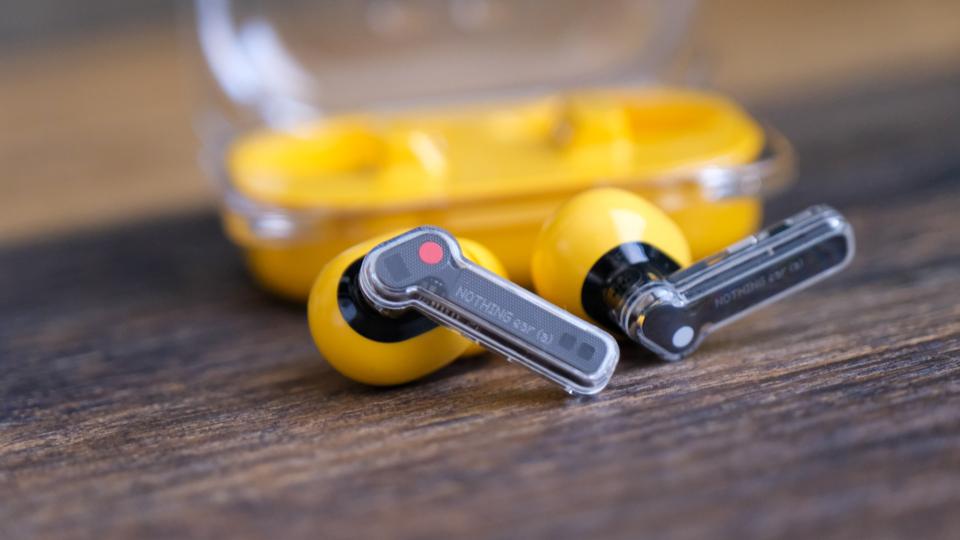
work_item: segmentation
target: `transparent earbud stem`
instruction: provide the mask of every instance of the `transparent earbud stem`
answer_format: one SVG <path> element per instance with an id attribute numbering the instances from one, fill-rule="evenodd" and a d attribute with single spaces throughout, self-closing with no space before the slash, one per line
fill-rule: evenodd
<path id="1" fill-rule="evenodd" d="M 433 227 L 420 227 L 379 245 L 365 257 L 360 270 L 360 286 L 364 296 L 375 308 L 389 312 L 412 308 L 438 323 L 455 330 L 485 347 L 499 353 L 560 385 L 570 393 L 588 395 L 601 391 L 609 382 L 619 357 L 619 349 L 615 340 L 607 333 L 516 285 L 465 259 L 456 240 L 444 230 Z"/>
<path id="2" fill-rule="evenodd" d="M 855 247 L 852 228 L 840 213 L 826 206 L 814 206 L 689 267 L 671 275 L 665 280 L 642 284 L 625 297 L 618 311 L 620 327 L 628 336 L 667 360 L 678 360 L 694 351 L 709 333 L 761 307 L 812 285 L 845 267 L 853 257 Z"/>

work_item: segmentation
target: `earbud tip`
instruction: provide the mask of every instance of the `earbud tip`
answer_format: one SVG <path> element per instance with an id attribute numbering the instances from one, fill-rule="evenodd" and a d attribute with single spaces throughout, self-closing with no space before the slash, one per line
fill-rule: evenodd
<path id="1" fill-rule="evenodd" d="M 690 248 L 680 229 L 660 208 L 639 196 L 624 190 L 612 188 L 598 188 L 581 193 L 564 203 L 545 223 L 534 246 L 531 264 L 532 276 L 537 292 L 546 299 L 579 316 L 589 318 L 580 299 L 583 285 L 592 268 L 605 254 L 626 243 L 637 242 L 648 244 L 663 252 L 681 266 L 689 265 L 691 261 Z"/>
<path id="2" fill-rule="evenodd" d="M 461 355 L 476 355 L 486 350 L 449 329 L 440 327 L 414 312 L 409 312 L 397 319 L 390 319 L 367 306 L 360 305 L 361 299 L 352 297 L 344 290 L 349 287 L 350 273 L 373 247 L 401 232 L 397 231 L 370 240 L 349 248 L 329 262 L 315 281 L 309 297 L 308 316 L 311 332 L 317 347 L 331 366 L 348 378 L 371 385 L 394 385 L 406 383 L 425 376 L 443 367 Z M 508 277 L 505 267 L 493 253 L 482 245 L 467 239 L 458 239 L 465 257 L 501 277 Z"/>
<path id="3" fill-rule="evenodd" d="M 394 385 L 406 383 L 425 376 L 450 363 L 465 351 L 471 342 L 452 331 L 435 325 L 421 315 L 409 313 L 400 321 L 392 320 L 347 294 L 346 288 L 350 279 L 348 271 L 353 269 L 366 253 L 378 244 L 396 234 L 388 234 L 351 247 L 330 261 L 315 280 L 309 297 L 308 316 L 311 333 L 317 347 L 329 364 L 344 376 L 359 382 L 374 385 Z"/>

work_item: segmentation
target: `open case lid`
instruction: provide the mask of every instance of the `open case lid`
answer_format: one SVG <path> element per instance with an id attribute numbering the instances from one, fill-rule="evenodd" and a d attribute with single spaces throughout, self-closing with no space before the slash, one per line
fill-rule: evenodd
<path id="1" fill-rule="evenodd" d="M 656 80 L 675 60 L 683 42 L 695 2 L 689 0 L 355 0 L 195 0 L 194 11 L 199 48 L 218 100 L 224 101 L 221 111 L 233 122 L 283 128 L 332 114 L 467 102 L 486 102 L 586 87 L 635 85 Z"/>

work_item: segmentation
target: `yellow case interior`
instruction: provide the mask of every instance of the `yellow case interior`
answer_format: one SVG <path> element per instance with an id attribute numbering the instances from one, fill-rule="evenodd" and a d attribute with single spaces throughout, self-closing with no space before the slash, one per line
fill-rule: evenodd
<path id="1" fill-rule="evenodd" d="M 510 276 L 520 284 L 530 284 L 530 251 L 542 222 L 568 197 L 595 186 L 616 186 L 638 193 L 664 209 L 681 227 L 697 259 L 755 231 L 761 221 L 761 200 L 749 194 L 717 198 L 692 178 L 705 167 L 742 165 L 757 159 L 765 145 L 763 128 L 736 104 L 722 96 L 708 92 L 665 88 L 657 89 L 585 92 L 514 103 L 385 114 L 355 114 L 326 119 L 293 131 L 262 130 L 238 137 L 228 151 L 226 167 L 232 190 L 242 198 L 272 212 L 288 215 L 295 226 L 283 237 L 264 238 L 252 229 L 249 215 L 228 209 L 225 219 L 229 233 L 245 249 L 254 275 L 268 290 L 303 301 L 323 265 L 347 247 L 384 232 L 426 224 L 437 225 L 486 245 L 504 264 Z"/>

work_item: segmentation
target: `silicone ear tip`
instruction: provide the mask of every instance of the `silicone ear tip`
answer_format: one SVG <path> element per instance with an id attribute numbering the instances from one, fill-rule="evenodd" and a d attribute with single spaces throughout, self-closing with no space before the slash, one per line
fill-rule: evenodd
<path id="1" fill-rule="evenodd" d="M 690 249 L 679 227 L 657 206 L 631 192 L 614 188 L 599 188 L 581 193 L 564 203 L 545 223 L 536 242 L 531 264 L 531 271 L 536 289 L 544 298 L 582 317 L 587 317 L 581 302 L 581 289 L 594 264 L 611 250 L 625 243 L 640 242 L 649 244 L 664 252 L 682 266 L 690 263 Z"/>
<path id="2" fill-rule="evenodd" d="M 508 272 L 505 266 L 495 254 L 485 246 L 477 242 L 467 238 L 458 238 L 463 253 L 466 258 L 499 276 L 509 280 Z"/>
<path id="3" fill-rule="evenodd" d="M 345 302 L 340 290 L 345 272 L 371 249 L 391 235 L 384 235 L 350 248 L 329 262 L 316 279 L 308 300 L 308 321 L 315 344 L 325 359 L 336 371 L 353 380 L 372 385 L 394 385 L 406 383 L 423 377 L 450 363 L 466 349 L 470 342 L 450 330 L 430 325 L 427 330 L 407 339 L 386 341 L 362 335 L 344 316 Z"/>
<path id="4" fill-rule="evenodd" d="M 477 354 L 485 350 L 447 328 L 435 327 L 411 338 L 397 341 L 380 341 L 360 334 L 345 318 L 339 291 L 345 272 L 378 244 L 403 232 L 398 231 L 374 238 L 350 248 L 329 262 L 315 281 L 308 301 L 308 321 L 315 344 L 328 363 L 337 371 L 350 379 L 367 384 L 380 386 L 404 384 L 426 376 L 448 364 L 462 354 Z M 506 270 L 497 257 L 485 247 L 467 238 L 460 241 L 465 257 L 497 274 L 506 278 Z"/>

